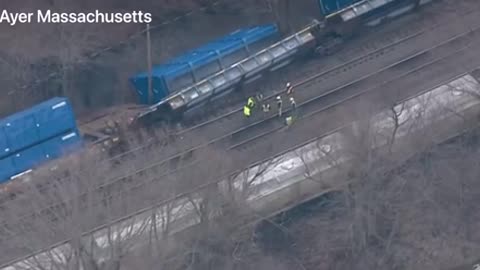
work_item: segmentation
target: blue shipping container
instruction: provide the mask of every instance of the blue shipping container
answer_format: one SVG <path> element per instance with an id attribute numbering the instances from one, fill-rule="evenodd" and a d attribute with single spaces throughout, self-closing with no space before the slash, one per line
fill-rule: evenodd
<path id="1" fill-rule="evenodd" d="M 76 123 L 74 114 L 71 106 L 67 99 L 56 97 L 41 103 L 30 108 L 0 120 L 0 158 L 5 157 L 49 139 L 60 134 L 65 133 L 72 130 L 76 130 Z"/>
<path id="2" fill-rule="evenodd" d="M 319 0 L 319 5 L 321 9 L 324 16 L 327 16 L 340 10 L 343 9 L 363 0 Z"/>
<path id="3" fill-rule="evenodd" d="M 155 103 L 160 101 L 169 95 L 191 85 L 196 81 L 203 79 L 243 59 L 249 55 L 269 45 L 280 36 L 276 25 L 271 24 L 247 28 L 238 30 L 196 49 L 192 50 L 161 65 L 156 66 L 152 68 L 152 89 L 154 94 L 153 101 Z M 144 72 L 131 77 L 130 81 L 133 85 L 139 97 L 140 103 L 148 104 L 148 73 Z"/>
<path id="4" fill-rule="evenodd" d="M 8 181 L 9 178 L 17 173 L 16 171 L 17 171 L 14 164 L 13 163 L 13 158 L 10 156 L 0 160 L 0 169 L 1 167 L 0 174 L 0 183 L 2 183 Z"/>
<path id="5" fill-rule="evenodd" d="M 42 144 L 39 144 L 26 149 L 13 155 L 12 158 L 15 170 L 13 175 L 20 173 L 37 166 L 46 160 L 46 156 L 43 150 L 44 150 Z"/>
<path id="6" fill-rule="evenodd" d="M 79 149 L 83 146 L 83 142 L 81 138 L 80 133 L 76 130 L 57 136 L 40 144 L 31 147 L 10 156 L 0 159 L 0 182 L 5 182 L 11 177 L 40 165 L 48 161 L 61 157 L 62 155 L 70 153 Z"/>
<path id="7" fill-rule="evenodd" d="M 1 119 L 0 122 L 0 158 L 4 156 L 5 154 L 6 149 L 9 148 L 9 143 L 8 145 L 7 137 L 4 131 L 3 125 L 3 121 Z"/>
<path id="8" fill-rule="evenodd" d="M 80 149 L 84 145 L 80 134 L 77 130 L 54 138 L 49 140 L 42 144 L 44 150 L 43 150 L 47 158 L 51 159 L 55 159 L 60 157 L 65 154 L 73 152 Z"/>

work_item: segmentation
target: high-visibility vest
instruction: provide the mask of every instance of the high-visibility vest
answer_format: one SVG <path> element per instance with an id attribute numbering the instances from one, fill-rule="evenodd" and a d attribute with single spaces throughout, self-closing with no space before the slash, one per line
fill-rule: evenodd
<path id="1" fill-rule="evenodd" d="M 255 102 L 253 98 L 251 97 L 250 97 L 247 102 L 247 106 L 250 106 L 248 107 L 253 108 L 255 106 Z"/>
<path id="2" fill-rule="evenodd" d="M 250 107 L 246 105 L 245 107 L 244 105 L 244 109 L 243 111 L 245 116 L 248 117 L 251 115 Z"/>
<path id="3" fill-rule="evenodd" d="M 286 120 L 286 124 L 289 126 L 293 124 L 294 118 L 291 116 L 287 116 L 285 120 Z"/>

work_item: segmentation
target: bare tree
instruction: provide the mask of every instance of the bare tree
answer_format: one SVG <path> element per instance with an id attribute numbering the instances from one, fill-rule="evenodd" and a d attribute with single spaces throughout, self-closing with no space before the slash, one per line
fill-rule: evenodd
<path id="1" fill-rule="evenodd" d="M 289 16 L 290 6 L 290 0 L 269 0 L 268 2 L 269 6 L 272 10 L 274 15 L 274 17 L 279 26 L 282 33 L 289 33 L 293 30 L 291 24 Z"/>

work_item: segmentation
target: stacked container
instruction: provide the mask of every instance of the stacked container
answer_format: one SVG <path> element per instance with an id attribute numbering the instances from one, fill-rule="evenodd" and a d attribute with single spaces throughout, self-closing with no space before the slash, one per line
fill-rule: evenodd
<path id="1" fill-rule="evenodd" d="M 74 114 L 71 106 L 67 99 L 56 97 L 30 108 L 0 120 L 0 182 L 8 181 L 10 177 L 33 168 L 49 160 L 57 158 L 82 146 L 82 140 L 77 128 Z"/>

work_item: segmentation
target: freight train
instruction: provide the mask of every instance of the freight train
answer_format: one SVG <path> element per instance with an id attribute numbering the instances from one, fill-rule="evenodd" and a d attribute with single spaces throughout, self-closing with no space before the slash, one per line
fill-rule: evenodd
<path id="1" fill-rule="evenodd" d="M 223 99 L 226 95 L 260 78 L 266 74 L 282 68 L 301 56 L 309 53 L 320 54 L 330 54 L 362 25 L 376 23 L 385 18 L 401 15 L 433 0 L 317 0 L 320 17 L 299 31 L 287 36 L 281 31 L 281 23 L 264 25 L 240 29 L 155 67 L 151 71 L 138 74 L 129 79 L 143 107 L 138 105 L 115 107 L 107 113 L 100 113 L 87 123 L 77 127 L 72 109 L 66 99 L 56 98 L 0 121 L 0 164 L 1 170 L 0 181 L 7 179 L 57 157 L 71 149 L 77 149 L 84 145 L 80 135 L 96 144 L 100 143 L 104 146 L 120 145 L 124 141 L 119 134 L 124 127 L 133 123 L 150 123 L 159 120 L 178 121 L 187 110 Z M 64 104 L 59 110 L 53 110 L 57 103 Z M 50 129 L 50 134 L 43 134 Z"/>
<path id="2" fill-rule="evenodd" d="M 321 13 L 321 20 L 315 20 L 309 25 L 289 36 L 282 38 L 277 28 L 273 25 L 268 25 L 239 30 L 161 65 L 154 67 L 150 75 L 152 90 L 148 89 L 149 74 L 145 72 L 132 77 L 130 80 L 134 86 L 142 103 L 153 103 L 148 109 L 138 115 L 138 119 L 146 118 L 148 123 L 159 119 L 166 120 L 179 120 L 186 111 L 198 106 L 220 99 L 244 85 L 259 79 L 266 73 L 274 71 L 287 65 L 294 60 L 307 53 L 330 54 L 362 26 L 366 24 L 375 24 L 385 18 L 397 16 L 412 10 L 419 6 L 432 0 L 318 0 Z"/>

